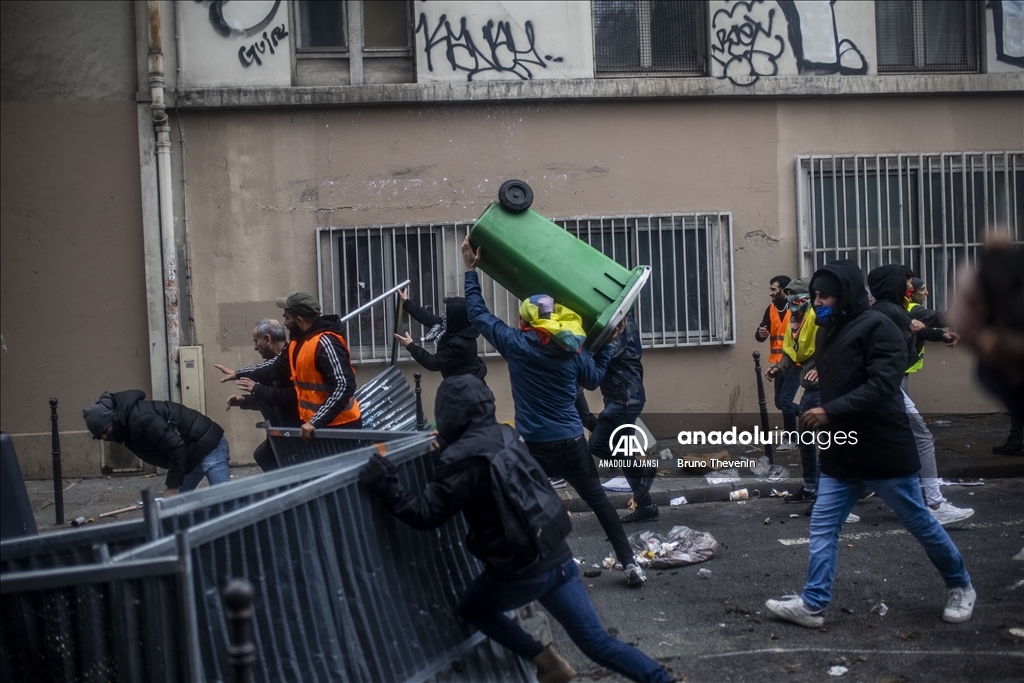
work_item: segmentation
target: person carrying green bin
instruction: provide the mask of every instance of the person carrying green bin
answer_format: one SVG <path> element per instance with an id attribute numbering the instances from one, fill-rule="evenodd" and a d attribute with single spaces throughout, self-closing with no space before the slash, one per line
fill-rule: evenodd
<path id="1" fill-rule="evenodd" d="M 594 512 L 612 544 L 617 559 L 626 571 L 627 586 L 640 587 L 646 579 L 643 569 L 635 563 L 633 552 L 616 511 L 601 485 L 595 464 L 590 454 L 582 423 L 575 407 L 577 382 L 591 391 L 598 387 L 611 360 L 611 349 L 605 346 L 593 356 L 583 347 L 586 338 L 579 316 L 571 310 L 558 304 L 548 295 L 540 294 L 525 298 L 520 308 L 520 320 L 518 329 L 509 326 L 489 312 L 484 301 L 476 269 L 483 249 L 474 250 L 467 237 L 461 245 L 465 268 L 465 297 L 471 323 L 507 361 L 515 407 L 515 426 L 525 441 L 531 454 L 550 477 L 565 479 Z"/>

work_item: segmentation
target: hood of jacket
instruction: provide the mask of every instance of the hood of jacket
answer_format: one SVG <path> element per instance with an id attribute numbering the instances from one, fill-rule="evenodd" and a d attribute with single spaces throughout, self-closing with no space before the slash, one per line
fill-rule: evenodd
<path id="1" fill-rule="evenodd" d="M 842 259 L 827 264 L 815 272 L 811 279 L 809 289 L 815 291 L 815 279 L 822 273 L 829 273 L 838 279 L 842 290 L 839 296 L 838 309 L 835 313 L 836 321 L 836 326 L 840 326 L 869 309 L 868 295 L 864 285 L 864 276 L 859 266 L 850 259 Z"/>
<path id="2" fill-rule="evenodd" d="M 114 419 L 112 432 L 110 440 L 119 443 L 123 443 L 127 435 L 126 431 L 130 421 L 130 414 L 138 403 L 146 399 L 146 393 L 140 390 L 128 390 L 121 392 L 116 392 L 109 395 L 113 402 Z"/>
<path id="3" fill-rule="evenodd" d="M 906 279 L 901 266 L 897 264 L 888 264 L 876 268 L 870 271 L 867 280 L 872 296 L 878 301 L 888 301 L 902 307 L 906 288 Z"/>
<path id="4" fill-rule="evenodd" d="M 450 297 L 445 299 L 446 337 L 458 336 L 476 340 L 480 333 L 470 324 L 465 297 Z"/>
<path id="5" fill-rule="evenodd" d="M 456 441 L 468 431 L 489 427 L 497 424 L 495 417 L 495 400 L 493 394 L 484 382 L 472 375 L 456 375 L 444 380 L 439 387 L 435 401 L 435 413 L 437 429 L 443 447 Z"/>

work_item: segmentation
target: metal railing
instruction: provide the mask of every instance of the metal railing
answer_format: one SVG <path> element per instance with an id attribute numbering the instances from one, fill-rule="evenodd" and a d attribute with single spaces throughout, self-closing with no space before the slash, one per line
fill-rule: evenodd
<path id="1" fill-rule="evenodd" d="M 358 485 L 358 470 L 376 447 L 372 447 L 169 499 L 180 522 L 191 512 L 221 504 L 221 514 L 112 556 L 99 546 L 91 563 L 53 569 L 4 573 L 0 578 L 0 599 L 4 617 L 0 626 L 0 674 L 6 680 L 65 680 L 228 681 L 231 673 L 222 590 L 232 578 L 245 577 L 255 586 L 253 637 L 257 647 L 254 681 L 317 681 L 534 680 L 526 664 L 501 648 L 491 646 L 454 615 L 458 599 L 481 566 L 462 546 L 467 525 L 461 515 L 430 532 L 416 531 L 386 514 Z M 386 443 L 389 458 L 399 466 L 399 478 L 410 491 L 422 490 L 433 472 L 428 437 L 420 434 Z M 260 479 L 290 484 L 250 504 L 228 510 L 231 490 L 245 498 L 261 488 L 251 483 Z"/>

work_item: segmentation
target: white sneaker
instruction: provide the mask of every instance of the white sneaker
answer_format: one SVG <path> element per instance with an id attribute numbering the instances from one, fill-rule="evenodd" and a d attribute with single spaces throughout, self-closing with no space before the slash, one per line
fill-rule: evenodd
<path id="1" fill-rule="evenodd" d="M 797 448 L 797 444 L 792 441 L 788 438 L 783 438 L 778 445 L 774 447 L 774 452 L 789 452 Z"/>
<path id="2" fill-rule="evenodd" d="M 630 564 L 625 567 L 626 574 L 627 586 L 632 587 L 638 587 L 643 585 L 647 578 L 643 568 L 635 564 Z"/>
<path id="3" fill-rule="evenodd" d="M 976 598 L 976 593 L 971 584 L 962 588 L 955 588 L 950 590 L 947 605 L 943 613 L 943 620 L 949 623 L 962 623 L 971 619 Z"/>
<path id="4" fill-rule="evenodd" d="M 861 518 L 857 515 L 850 512 L 845 522 L 847 524 L 860 522 Z"/>
<path id="5" fill-rule="evenodd" d="M 549 482 L 553 489 L 559 489 L 566 488 L 567 484 L 566 480 L 562 478 L 549 478 Z"/>
<path id="6" fill-rule="evenodd" d="M 816 628 L 823 625 L 823 610 L 812 612 L 807 607 L 800 596 L 791 595 L 785 596 L 780 600 L 767 600 L 765 604 L 767 609 L 778 617 L 809 628 Z"/>
<path id="7" fill-rule="evenodd" d="M 974 510 L 970 508 L 958 508 L 944 501 L 937 510 L 929 507 L 929 511 L 936 520 L 942 526 L 962 521 L 970 517 L 974 514 Z"/>

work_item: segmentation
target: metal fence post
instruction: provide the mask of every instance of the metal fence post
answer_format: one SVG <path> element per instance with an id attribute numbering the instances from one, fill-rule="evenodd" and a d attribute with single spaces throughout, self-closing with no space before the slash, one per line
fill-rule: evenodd
<path id="1" fill-rule="evenodd" d="M 761 427 L 766 436 L 769 432 L 769 424 L 765 391 L 762 378 L 760 362 L 760 353 L 756 351 L 753 354 L 757 387 L 758 399 L 761 421 Z M 773 446 L 769 443 L 764 445 L 764 450 L 770 464 L 774 464 L 773 455 Z"/>
<path id="2" fill-rule="evenodd" d="M 229 660 L 233 668 L 235 683 L 251 683 L 252 679 L 251 665 L 256 661 L 256 645 L 252 642 L 251 623 L 253 614 L 252 607 L 255 589 L 247 579 L 234 579 L 225 588 L 223 594 L 230 641 L 228 647 Z"/>
<path id="3" fill-rule="evenodd" d="M 61 457 L 57 410 L 58 400 L 54 398 L 49 399 L 52 437 L 52 461 L 54 488 L 54 496 L 56 519 L 56 525 L 62 525 L 64 521 L 63 489 L 62 484 Z"/>
<path id="4" fill-rule="evenodd" d="M 161 537 L 161 532 L 159 514 L 157 508 L 154 490 L 152 487 L 147 487 L 141 491 L 145 524 L 146 534 L 148 541 L 155 541 Z"/>
<path id="5" fill-rule="evenodd" d="M 422 405 L 421 373 L 417 372 L 414 373 L 416 408 L 416 413 L 417 417 L 416 422 L 416 431 L 424 431 L 426 427 L 426 421 Z"/>

